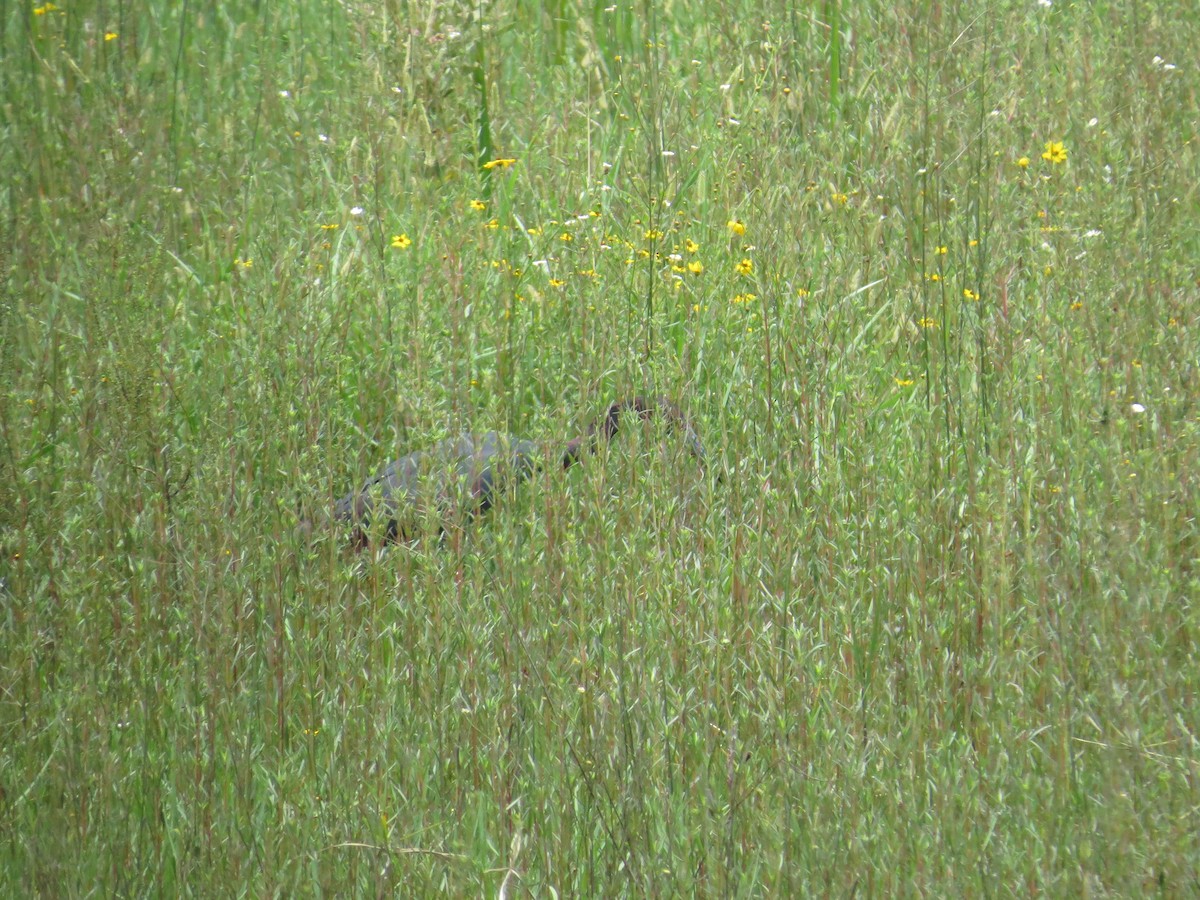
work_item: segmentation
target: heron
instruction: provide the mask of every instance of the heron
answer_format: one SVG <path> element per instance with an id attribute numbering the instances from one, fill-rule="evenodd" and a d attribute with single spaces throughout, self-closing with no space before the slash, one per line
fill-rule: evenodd
<path id="1" fill-rule="evenodd" d="M 358 551 L 368 546 L 373 533 L 381 536 L 386 543 L 410 542 L 418 536 L 423 512 L 432 509 L 440 521 L 439 530 L 444 533 L 446 521 L 457 513 L 471 521 L 490 509 L 504 490 L 529 478 L 547 460 L 554 460 L 564 471 L 580 461 L 617 433 L 622 418 L 631 414 L 644 421 L 657 414 L 679 435 L 690 454 L 703 464 L 706 454 L 693 426 L 669 399 L 636 397 L 611 403 L 604 415 L 591 423 L 582 434 L 558 444 L 537 442 L 496 431 L 463 434 L 398 458 L 359 488 L 335 500 L 331 517 L 336 523 L 352 527 L 351 545 Z"/>

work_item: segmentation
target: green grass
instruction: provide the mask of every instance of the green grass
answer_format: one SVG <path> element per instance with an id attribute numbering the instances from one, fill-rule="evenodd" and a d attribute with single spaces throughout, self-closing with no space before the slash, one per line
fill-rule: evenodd
<path id="1" fill-rule="evenodd" d="M 0 571 L 0 896 L 679 895 L 1193 895 L 1200 886 L 1199 608 L 1200 116 L 1192 3 L 885 2 L 717 5 L 493 2 L 97 3 L 9 4 L 0 13 Z M 690 412 L 716 464 L 703 473 L 659 428 L 633 429 L 577 471 L 543 473 L 465 533 L 352 560 L 335 534 L 302 545 L 295 524 L 396 456 L 469 426 L 543 438 L 575 432 L 617 396 L 664 392 Z M 1042 159 L 1047 142 L 1063 142 L 1065 162 Z"/>

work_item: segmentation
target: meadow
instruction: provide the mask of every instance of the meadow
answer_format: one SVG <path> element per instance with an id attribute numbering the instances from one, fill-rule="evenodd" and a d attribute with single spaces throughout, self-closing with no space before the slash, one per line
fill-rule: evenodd
<path id="1" fill-rule="evenodd" d="M 1200 418 L 1200 104 L 1193 0 L 631 3 L 300 0 L 289 3 L 13 1 L 0 12 L 0 896 L 1193 896 L 1200 891 Z M 614 398 L 662 393 L 688 412 L 709 454 L 702 468 L 659 422 L 626 429 L 580 467 L 544 470 L 473 525 L 379 552 L 352 553 L 336 529 L 305 539 L 296 525 L 396 457 L 467 429 L 498 429 L 544 441 L 577 433 Z"/>

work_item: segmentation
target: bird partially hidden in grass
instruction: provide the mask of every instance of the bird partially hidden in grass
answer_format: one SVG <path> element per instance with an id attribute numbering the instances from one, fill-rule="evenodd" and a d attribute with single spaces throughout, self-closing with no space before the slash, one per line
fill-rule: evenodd
<path id="1" fill-rule="evenodd" d="M 389 543 L 408 542 L 419 536 L 426 511 L 436 514 L 440 532 L 457 517 L 470 521 L 490 509 L 502 491 L 530 477 L 548 459 L 567 470 L 617 433 L 622 417 L 634 415 L 641 421 L 658 414 L 682 439 L 689 452 L 703 464 L 706 454 L 692 425 L 674 404 L 664 398 L 646 399 L 640 396 L 612 403 L 604 416 L 589 425 L 582 434 L 559 445 L 545 445 L 493 431 L 452 438 L 395 460 L 362 487 L 336 500 L 332 517 L 335 522 L 352 528 L 351 546 L 358 551 L 368 547 L 373 539 Z"/>

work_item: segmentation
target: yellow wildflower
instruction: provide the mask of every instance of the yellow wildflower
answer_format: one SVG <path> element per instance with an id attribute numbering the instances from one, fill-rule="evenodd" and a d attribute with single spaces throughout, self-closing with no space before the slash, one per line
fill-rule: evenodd
<path id="1" fill-rule="evenodd" d="M 753 273 L 753 262 L 748 258 L 743 258 L 735 267 L 736 271 L 739 275 L 748 276 Z"/>
<path id="2" fill-rule="evenodd" d="M 497 158 L 484 163 L 482 167 L 486 170 L 491 170 L 498 167 L 506 169 L 512 166 L 517 160 L 514 158 Z"/>
<path id="3" fill-rule="evenodd" d="M 1042 158 L 1054 164 L 1065 162 L 1067 158 L 1067 151 L 1062 141 L 1058 142 L 1050 141 L 1045 144 L 1045 149 L 1042 154 Z"/>
<path id="4" fill-rule="evenodd" d="M 393 235 L 391 241 L 392 248 L 397 249 L 406 249 L 412 244 L 412 240 L 404 233 Z"/>
<path id="5" fill-rule="evenodd" d="M 470 202 L 471 209 L 478 211 L 483 211 L 487 209 L 487 205 L 483 200 L 475 199 Z"/>
<path id="6" fill-rule="evenodd" d="M 687 265 L 687 270 L 694 275 L 699 275 L 703 273 L 704 269 L 703 263 L 698 260 L 692 260 Z"/>
<path id="7" fill-rule="evenodd" d="M 743 236 L 746 231 L 746 227 L 744 223 L 737 219 L 730 219 L 727 223 L 728 229 L 736 235 Z"/>

